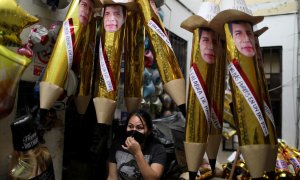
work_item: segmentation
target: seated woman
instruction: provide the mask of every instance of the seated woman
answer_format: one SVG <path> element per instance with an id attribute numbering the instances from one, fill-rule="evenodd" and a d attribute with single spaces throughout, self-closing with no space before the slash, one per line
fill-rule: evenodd
<path id="1" fill-rule="evenodd" d="M 110 153 L 109 162 L 109 173 L 108 178 L 109 180 L 126 179 L 149 179 L 153 180 L 156 179 L 160 179 L 164 171 L 165 164 L 167 156 L 165 150 L 163 146 L 159 141 L 155 139 L 152 133 L 153 127 L 151 117 L 148 113 L 142 110 L 137 111 L 132 113 L 128 116 L 126 132 L 127 134 L 126 140 L 122 140 L 114 144 L 113 145 Z"/>

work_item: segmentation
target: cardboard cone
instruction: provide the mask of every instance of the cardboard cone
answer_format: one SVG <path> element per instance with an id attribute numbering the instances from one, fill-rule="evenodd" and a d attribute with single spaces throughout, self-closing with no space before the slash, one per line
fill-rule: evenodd
<path id="1" fill-rule="evenodd" d="M 127 108 L 127 112 L 130 113 L 134 111 L 139 109 L 140 108 L 142 99 L 141 98 L 133 97 L 125 97 L 125 103 Z"/>
<path id="2" fill-rule="evenodd" d="M 63 93 L 64 89 L 54 84 L 51 84 L 47 82 L 42 81 L 41 83 L 40 81 L 40 108 L 43 109 L 49 109 L 53 106 L 54 102 L 58 99 L 61 94 Z"/>
<path id="3" fill-rule="evenodd" d="M 216 135 L 209 135 L 208 138 L 207 147 L 206 151 L 208 158 L 210 162 L 210 166 L 211 166 L 213 172 L 214 172 L 215 166 L 216 161 L 219 148 L 222 137 L 222 135 L 220 134 Z"/>
<path id="4" fill-rule="evenodd" d="M 185 82 L 185 81 L 182 77 L 181 79 L 177 79 L 170 81 L 165 84 L 164 85 L 164 89 L 171 97 L 177 105 L 185 104 L 186 99 Z"/>
<path id="5" fill-rule="evenodd" d="M 208 138 L 207 147 L 206 152 L 209 159 L 216 159 L 218 152 L 220 144 L 222 137 L 221 133 L 220 135 L 209 135 Z"/>
<path id="6" fill-rule="evenodd" d="M 203 158 L 206 148 L 207 144 L 205 143 L 200 143 L 188 142 L 184 142 L 184 145 L 186 158 L 188 169 L 188 171 L 193 172 L 197 172 L 202 162 Z"/>
<path id="7" fill-rule="evenodd" d="M 87 95 L 89 96 L 78 96 L 74 97 L 74 101 L 77 111 L 79 114 L 83 115 L 85 114 L 91 98 L 91 95 Z"/>
<path id="8" fill-rule="evenodd" d="M 117 105 L 116 102 L 116 101 L 106 98 L 101 97 L 97 97 L 93 99 L 94 104 L 96 112 L 97 118 L 97 122 L 100 123 L 104 124 L 111 125 L 112 123 L 113 116 Z"/>
<path id="9" fill-rule="evenodd" d="M 255 145 L 244 145 L 239 147 L 241 151 L 241 153 L 250 172 L 252 178 L 258 178 L 263 177 L 264 172 L 266 169 L 266 164 L 268 160 L 269 151 L 270 149 L 270 145 L 266 144 L 257 144 Z"/>

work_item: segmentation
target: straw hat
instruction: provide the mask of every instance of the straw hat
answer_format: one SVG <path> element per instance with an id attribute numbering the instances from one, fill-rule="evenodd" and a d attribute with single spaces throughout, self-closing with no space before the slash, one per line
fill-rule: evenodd
<path id="1" fill-rule="evenodd" d="M 125 6 L 127 10 L 137 10 L 138 8 L 136 3 L 135 0 L 100 0 L 100 1 L 104 6 L 107 5 L 120 5 Z"/>
<path id="2" fill-rule="evenodd" d="M 202 27 L 206 27 L 210 28 L 209 21 L 211 21 L 213 17 L 215 17 L 219 11 L 219 7 L 215 3 L 209 2 L 203 2 L 200 7 L 198 11 L 197 15 L 193 15 L 189 17 L 181 23 L 181 27 L 193 33 L 193 31 L 197 28 Z"/>
<path id="3" fill-rule="evenodd" d="M 262 16 L 253 16 L 251 11 L 247 6 L 244 0 L 221 0 L 219 7 L 220 7 L 220 12 L 210 21 L 211 27 L 222 35 L 225 35 L 224 28 L 224 24 L 228 22 L 235 21 L 246 21 L 252 23 L 252 25 L 255 25 L 263 20 L 265 18 Z"/>

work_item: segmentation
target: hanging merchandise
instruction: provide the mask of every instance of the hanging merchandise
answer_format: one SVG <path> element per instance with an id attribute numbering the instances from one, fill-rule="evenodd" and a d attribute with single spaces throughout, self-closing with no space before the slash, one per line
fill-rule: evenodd
<path id="1" fill-rule="evenodd" d="M 18 84 L 20 78 L 24 71 L 26 67 L 30 64 L 31 60 L 26 57 L 27 56 L 22 56 L 12 51 L 1 45 L 0 46 L 0 119 L 4 118 L 5 117 L 10 114 L 14 106 L 15 99 L 16 95 L 16 91 Z"/>
<path id="2" fill-rule="evenodd" d="M 185 139 L 184 145 L 188 169 L 190 179 L 195 179 L 208 144 L 208 137 L 211 124 L 211 102 L 212 98 L 211 94 L 214 83 L 213 80 L 214 70 L 214 66 L 217 66 L 215 61 L 221 61 L 221 54 L 218 54 L 219 51 L 218 46 L 219 46 L 217 34 L 213 31 L 209 25 L 209 21 L 219 12 L 219 6 L 210 2 L 206 2 L 201 4 L 197 15 L 192 16 L 182 22 L 181 27 L 193 33 L 193 41 L 190 71 L 190 81 L 188 89 L 186 124 Z M 211 138 L 212 144 L 216 145 L 210 147 L 209 151 L 218 152 L 218 148 L 221 138 L 221 130 L 218 137 L 213 140 Z M 218 62 L 220 67 L 223 63 Z M 211 165 L 215 166 L 215 162 Z M 213 154 L 216 156 L 217 152 Z"/>
<path id="3" fill-rule="evenodd" d="M 144 77 L 144 82 L 143 93 L 143 97 L 147 99 L 150 96 L 154 93 L 155 93 L 155 87 L 152 80 L 152 75 L 150 71 L 146 68 L 145 67 L 143 75 Z"/>
<path id="4" fill-rule="evenodd" d="M 256 26 L 254 26 L 255 43 L 257 64 L 257 67 L 256 67 L 259 71 L 258 76 L 259 80 L 260 88 L 262 95 L 263 103 L 262 101 L 263 106 L 265 119 L 269 132 L 269 139 L 270 143 L 268 155 L 268 158 L 266 166 L 266 170 L 267 174 L 271 179 L 274 178 L 275 172 L 274 174 L 274 169 L 276 164 L 276 160 L 278 148 L 278 143 L 277 139 L 276 128 L 272 110 L 271 106 L 271 102 L 269 94 L 267 81 L 265 75 L 263 62 L 263 58 L 260 46 L 258 37 L 265 32 L 268 28 L 264 27 L 260 29 L 259 30 L 255 29 Z"/>
<path id="5" fill-rule="evenodd" d="M 26 44 L 30 44 L 33 52 L 33 58 L 34 64 L 33 75 L 38 78 L 40 77 L 42 72 L 47 65 L 49 61 L 53 48 L 55 44 L 56 40 L 59 30 L 61 27 L 61 23 L 57 22 L 56 22 L 51 25 L 49 29 L 39 24 L 32 26 L 30 31 L 28 43 Z"/>
<path id="6" fill-rule="evenodd" d="M 25 115 L 16 119 L 11 125 L 11 129 L 12 133 L 14 150 L 12 158 L 11 167 L 12 167 L 9 172 L 10 179 L 20 179 L 49 180 L 55 180 L 53 166 L 51 156 L 47 148 L 39 144 L 38 136 L 36 130 L 36 128 L 33 122 L 31 115 Z"/>
<path id="7" fill-rule="evenodd" d="M 147 1 L 141 0 L 137 0 L 136 2 L 142 15 L 145 28 L 151 44 L 151 49 L 159 71 L 161 76 L 162 81 L 164 85 L 164 89 L 174 100 L 185 117 L 186 112 L 185 103 L 186 98 L 185 87 L 185 81 L 183 77 L 182 73 L 180 69 L 173 49 L 162 22 L 157 13 L 157 9 L 153 0 Z"/>
<path id="8" fill-rule="evenodd" d="M 145 58 L 145 67 L 147 68 L 151 68 L 153 66 L 154 62 L 154 58 L 152 53 L 150 49 L 145 51 L 145 56 L 144 54 Z"/>
<path id="9" fill-rule="evenodd" d="M 93 100 L 96 112 L 98 124 L 102 124 L 111 125 L 114 113 L 117 105 L 116 101 L 120 77 L 121 61 L 122 56 L 124 39 L 125 35 L 125 23 L 127 10 L 135 10 L 135 3 L 131 0 L 119 2 L 111 0 L 103 1 L 102 2 L 104 7 L 103 12 L 103 22 L 100 30 L 102 33 L 99 42 L 99 50 L 98 48 L 99 56 L 98 61 L 96 65 L 96 69 L 97 73 L 95 81 L 95 87 L 94 96 Z M 116 17 L 114 11 L 117 11 L 119 15 Z M 112 17 L 116 21 L 111 21 Z"/>
<path id="10" fill-rule="evenodd" d="M 220 1 L 220 8 L 221 12 L 211 21 L 212 27 L 224 37 L 226 37 L 226 45 L 228 66 L 231 79 L 231 86 L 234 114 L 238 132 L 239 142 L 239 147 L 251 174 L 252 178 L 261 178 L 266 170 L 271 172 L 267 172 L 272 180 L 273 179 L 276 159 L 277 148 L 274 146 L 276 142 L 271 142 L 274 136 L 274 131 L 270 131 L 266 119 L 265 110 L 263 104 L 263 95 L 261 87 L 264 87 L 263 83 L 260 78 L 261 74 L 258 65 L 258 61 L 255 55 L 257 54 L 255 47 L 255 39 L 252 26 L 262 21 L 264 17 L 260 16 L 253 16 L 251 11 L 247 7 L 245 2 L 240 0 Z M 240 37 L 244 37 L 248 39 L 245 43 Z M 243 36 L 236 36 L 240 31 Z"/>
<path id="11" fill-rule="evenodd" d="M 0 5 L 0 35 L 1 33 L 0 40 L 0 44 L 8 46 L 21 46 L 22 42 L 19 36 L 23 29 L 37 22 L 38 22 L 38 18 L 35 17 L 31 15 L 24 10 L 19 6 L 15 0 L 1 0 Z"/>
<path id="12" fill-rule="evenodd" d="M 93 17 L 87 26 L 86 32 L 86 36 L 83 35 L 82 39 L 78 42 L 76 50 L 74 54 L 74 62 L 72 66 L 72 69 L 78 81 L 78 88 L 76 88 L 74 95 L 74 101 L 78 114 L 85 114 L 92 96 L 92 90 L 94 78 L 94 55 L 95 45 L 96 27 L 97 19 Z"/>
<path id="13" fill-rule="evenodd" d="M 53 104 L 62 93 L 69 72 L 73 64 L 74 56 L 81 47 L 80 48 L 81 41 L 85 41 L 89 38 L 90 31 L 87 31 L 87 26 L 90 20 L 92 14 L 93 2 L 90 0 L 74 0 L 70 6 L 64 22 L 60 31 L 48 64 L 42 81 L 40 84 L 40 109 L 47 109 L 51 108 Z"/>

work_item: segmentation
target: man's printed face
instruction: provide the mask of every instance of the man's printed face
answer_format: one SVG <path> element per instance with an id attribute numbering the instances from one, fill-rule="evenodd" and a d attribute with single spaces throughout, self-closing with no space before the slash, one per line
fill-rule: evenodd
<path id="1" fill-rule="evenodd" d="M 124 14 L 123 11 L 123 7 L 120 5 L 109 5 L 105 7 L 104 14 L 104 29 L 108 32 L 114 32 L 120 29 L 120 27 L 124 24 L 125 20 Z"/>
<path id="2" fill-rule="evenodd" d="M 79 4 L 78 15 L 78 16 L 80 23 L 81 23 L 86 26 L 88 24 L 90 16 L 91 16 L 93 7 L 93 3 L 92 0 L 81 0 Z"/>
<path id="3" fill-rule="evenodd" d="M 215 62 L 216 54 L 217 42 L 217 38 L 214 32 L 213 31 L 203 30 L 202 29 L 200 41 L 199 43 L 200 45 L 200 52 L 203 59 L 205 61 L 209 64 L 211 64 Z"/>
<path id="4" fill-rule="evenodd" d="M 240 23 L 232 23 L 232 34 L 234 42 L 239 52 L 248 57 L 252 57 L 255 55 L 255 51 L 254 47 L 255 40 L 252 28 L 251 27 L 250 23 L 242 22 Z"/>

